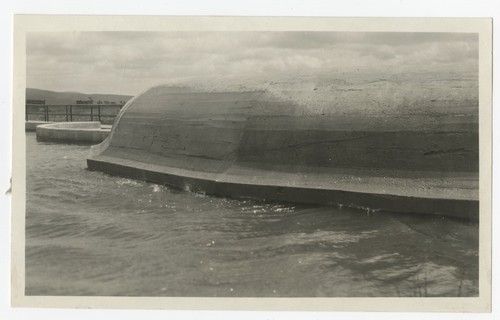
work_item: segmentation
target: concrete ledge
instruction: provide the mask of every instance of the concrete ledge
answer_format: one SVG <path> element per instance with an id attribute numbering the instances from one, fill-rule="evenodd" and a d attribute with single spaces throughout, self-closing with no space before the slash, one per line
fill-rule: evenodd
<path id="1" fill-rule="evenodd" d="M 25 131 L 28 132 L 35 132 L 38 125 L 50 124 L 52 122 L 40 121 L 26 121 L 25 124 Z"/>
<path id="2" fill-rule="evenodd" d="M 110 128 L 101 128 L 100 122 L 63 122 L 59 123 L 44 124 L 36 126 L 36 131 L 37 139 L 43 141 L 54 141 L 78 143 L 101 143 L 110 133 Z"/>
<path id="3" fill-rule="evenodd" d="M 438 193 L 417 196 L 412 188 L 402 188 L 398 194 L 382 192 L 385 186 L 380 184 L 375 190 L 349 189 L 344 185 L 326 187 L 322 186 L 308 186 L 303 184 L 289 185 L 268 184 L 265 180 L 265 174 L 256 172 L 260 179 L 251 182 L 239 180 L 236 176 L 203 174 L 170 168 L 133 161 L 109 157 L 87 158 L 87 165 L 90 170 L 101 171 L 113 175 L 148 181 L 192 192 L 201 192 L 209 195 L 243 199 L 247 198 L 264 199 L 283 202 L 317 204 L 350 207 L 364 210 L 369 213 L 381 211 L 390 212 L 431 214 L 471 220 L 479 220 L 479 200 L 475 197 L 465 197 L 461 199 L 450 199 Z M 410 184 L 413 179 L 407 179 Z"/>

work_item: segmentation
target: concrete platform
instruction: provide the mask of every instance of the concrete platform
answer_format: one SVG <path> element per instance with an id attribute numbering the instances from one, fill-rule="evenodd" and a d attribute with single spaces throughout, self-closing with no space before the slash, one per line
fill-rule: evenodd
<path id="1" fill-rule="evenodd" d="M 281 201 L 356 207 L 371 211 L 411 212 L 477 219 L 479 210 L 479 159 L 477 115 L 436 114 L 432 115 L 395 115 L 303 114 L 303 105 L 263 91 L 207 92 L 185 88 L 156 87 L 133 99 L 122 109 L 108 138 L 101 144 L 92 148 L 92 155 L 87 161 L 89 169 L 165 184 L 187 190 L 221 196 L 244 198 L 259 198 Z"/>
<path id="2" fill-rule="evenodd" d="M 111 130 L 110 128 L 103 128 L 99 122 L 63 122 L 61 123 L 57 123 L 43 124 L 36 126 L 36 135 L 38 140 L 45 141 L 51 141 L 71 143 L 90 143 L 94 144 L 102 142 L 109 134 Z"/>

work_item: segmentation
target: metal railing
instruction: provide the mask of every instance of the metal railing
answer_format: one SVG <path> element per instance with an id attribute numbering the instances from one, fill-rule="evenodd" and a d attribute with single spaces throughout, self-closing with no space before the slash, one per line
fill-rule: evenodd
<path id="1" fill-rule="evenodd" d="M 123 106 L 123 104 L 72 104 L 64 105 L 30 104 L 26 103 L 26 121 L 68 122 L 79 121 L 99 121 L 104 124 L 111 124 L 114 120 Z"/>

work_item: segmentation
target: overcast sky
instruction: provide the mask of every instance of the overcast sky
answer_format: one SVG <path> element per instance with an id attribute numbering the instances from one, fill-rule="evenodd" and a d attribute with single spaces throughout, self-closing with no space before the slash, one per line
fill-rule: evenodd
<path id="1" fill-rule="evenodd" d="M 283 77 L 300 75 L 333 74 L 341 72 L 426 72 L 430 71 L 447 72 L 476 72 L 478 67 L 478 37 L 473 34 L 429 33 L 374 33 L 352 32 L 73 32 L 53 33 L 29 33 L 27 39 L 27 87 L 61 91 L 76 91 L 88 93 L 110 93 L 134 95 L 154 85 L 196 79 L 227 77 L 234 79 L 250 77 L 260 79 L 271 80 L 275 77 Z"/>

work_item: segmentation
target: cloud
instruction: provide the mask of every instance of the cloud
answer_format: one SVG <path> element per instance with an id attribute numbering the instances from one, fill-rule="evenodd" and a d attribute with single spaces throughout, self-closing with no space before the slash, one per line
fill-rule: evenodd
<path id="1" fill-rule="evenodd" d="M 192 78 L 225 77 L 258 77 L 267 78 L 354 71 L 361 68 L 373 72 L 443 71 L 477 71 L 478 39 L 476 34 L 449 33 L 297 32 L 62 32 L 58 33 L 29 33 L 27 39 L 27 86 L 65 91 L 101 92 L 135 94 L 154 84 Z"/>

